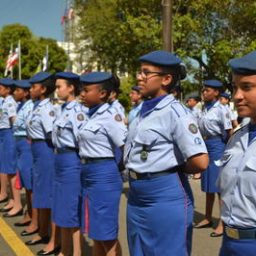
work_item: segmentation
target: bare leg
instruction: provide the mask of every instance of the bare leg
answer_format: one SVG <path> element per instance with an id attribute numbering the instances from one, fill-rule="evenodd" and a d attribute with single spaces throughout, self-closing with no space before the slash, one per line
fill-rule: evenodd
<path id="1" fill-rule="evenodd" d="M 72 248 L 71 237 L 71 229 L 69 228 L 60 228 L 61 236 L 61 253 L 58 255 L 61 255 L 66 256 L 71 255 L 72 250 L 71 246 Z"/>
<path id="2" fill-rule="evenodd" d="M 217 234 L 222 234 L 223 232 L 224 226 L 223 228 L 223 223 L 221 219 L 220 218 L 217 226 L 215 230 L 213 231 Z M 219 219 L 220 217 L 221 203 L 220 194 L 218 193 L 219 208 Z"/>
<path id="3" fill-rule="evenodd" d="M 0 176 L 1 185 L 0 196 L 0 200 L 1 200 L 5 199 L 8 195 L 7 193 L 8 181 L 7 174 L 5 174 L 1 173 Z"/>
<path id="4" fill-rule="evenodd" d="M 13 208 L 7 213 L 11 215 L 15 214 L 22 209 L 22 207 L 20 195 L 20 190 L 16 189 L 15 185 L 16 179 L 16 175 L 14 174 L 8 174 L 8 178 L 11 188 L 11 192 L 13 199 Z"/>
<path id="5" fill-rule="evenodd" d="M 82 255 L 81 246 L 82 235 L 81 234 L 80 228 L 72 228 L 72 232 L 73 244 L 73 256 L 80 256 Z"/>
<path id="6" fill-rule="evenodd" d="M 105 248 L 104 247 L 102 241 L 98 241 L 94 240 L 93 251 L 93 256 L 106 256 Z"/>
<path id="7" fill-rule="evenodd" d="M 47 252 L 52 250 L 57 247 L 60 243 L 60 228 L 55 225 L 55 223 L 51 222 L 51 235 L 50 240 L 47 245 L 42 249 Z"/>
<path id="8" fill-rule="evenodd" d="M 121 248 L 120 244 L 118 240 L 113 240 L 111 241 L 104 241 L 102 242 L 106 253 L 105 255 L 108 256 L 121 256 L 122 254 Z"/>

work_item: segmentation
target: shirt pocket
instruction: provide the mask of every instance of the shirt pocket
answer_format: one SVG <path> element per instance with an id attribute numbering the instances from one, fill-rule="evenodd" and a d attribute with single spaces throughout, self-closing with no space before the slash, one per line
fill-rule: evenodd
<path id="1" fill-rule="evenodd" d="M 146 148 L 152 148 L 155 144 L 159 142 L 160 138 L 160 134 L 157 131 L 150 129 L 142 131 L 141 131 L 136 135 L 134 139 L 135 143 L 139 144 L 143 146 L 144 145 L 148 147 Z"/>
<path id="2" fill-rule="evenodd" d="M 244 194 L 249 197 L 254 198 L 254 202 L 256 202 L 255 196 L 256 190 L 256 157 L 251 157 L 247 160 L 246 165 L 241 175 L 242 175 L 242 181 L 241 188 Z"/>
<path id="3" fill-rule="evenodd" d="M 89 132 L 95 134 L 100 130 L 101 126 L 97 124 L 89 124 L 85 126 L 84 129 Z"/>

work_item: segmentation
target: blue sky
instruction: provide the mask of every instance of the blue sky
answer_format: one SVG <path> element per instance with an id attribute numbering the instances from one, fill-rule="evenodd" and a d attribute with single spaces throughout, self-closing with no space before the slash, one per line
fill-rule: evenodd
<path id="1" fill-rule="evenodd" d="M 20 23 L 24 25 L 28 26 L 34 35 L 39 36 L 50 38 L 53 38 L 57 40 L 63 40 L 63 33 L 61 23 L 61 18 L 64 13 L 65 7 L 65 0 L 0 0 L 0 30 L 5 25 L 15 23 Z"/>

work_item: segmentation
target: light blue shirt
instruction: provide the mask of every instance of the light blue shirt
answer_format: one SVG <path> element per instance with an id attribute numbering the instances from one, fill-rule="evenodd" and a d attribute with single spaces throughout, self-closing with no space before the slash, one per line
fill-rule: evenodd
<path id="1" fill-rule="evenodd" d="M 10 118 L 15 117 L 17 113 L 16 112 L 17 104 L 16 102 L 11 95 L 10 95 L 5 98 L 2 98 L 2 100 L 0 106 L 0 129 L 7 129 L 12 127 L 11 123 L 10 122 Z"/>
<path id="2" fill-rule="evenodd" d="M 105 103 L 90 117 L 86 121 L 79 130 L 78 142 L 79 144 L 79 153 L 81 158 L 90 157 L 88 158 L 110 157 L 114 157 L 114 151 L 115 147 L 119 147 L 123 146 L 127 135 L 127 130 L 120 115 L 118 114 L 110 108 L 109 104 Z"/>
<path id="3" fill-rule="evenodd" d="M 28 117 L 26 124 L 28 136 L 32 139 L 49 139 L 48 134 L 52 132 L 53 122 L 55 120 L 56 116 L 53 105 L 48 98 L 41 101 L 38 106 L 31 111 Z"/>
<path id="4" fill-rule="evenodd" d="M 118 100 L 117 98 L 114 102 L 113 101 L 111 105 L 110 103 L 110 108 L 114 110 L 116 110 L 117 113 L 120 114 L 123 120 L 125 119 L 125 110 L 124 108 Z"/>
<path id="5" fill-rule="evenodd" d="M 256 139 L 255 137 L 248 146 L 248 124 L 234 133 L 227 145 L 222 159 L 215 162 L 220 168 L 220 172 L 217 184 L 220 190 L 222 203 L 221 210 L 221 217 L 224 222 L 225 223 L 230 226 L 236 226 L 244 228 L 249 228 L 256 227 L 256 153 Z"/>
<path id="6" fill-rule="evenodd" d="M 199 120 L 199 126 L 202 136 L 220 136 L 224 134 L 226 129 L 227 130 L 232 129 L 231 117 L 226 107 L 223 105 L 218 101 L 208 110 L 205 108 L 203 109 L 201 118 Z"/>
<path id="7" fill-rule="evenodd" d="M 124 160 L 126 164 L 126 168 L 131 169 L 139 173 L 150 172 L 154 173 L 166 170 L 179 165 L 184 164 L 187 159 L 192 156 L 201 153 L 207 153 L 207 151 L 197 125 L 193 117 L 186 107 L 185 107 L 177 100 L 172 95 L 168 95 L 161 100 L 151 111 L 148 115 L 142 118 L 139 115 L 130 125 L 124 152 Z"/>
<path id="8" fill-rule="evenodd" d="M 27 136 L 26 125 L 26 121 L 28 117 L 33 109 L 33 101 L 31 100 L 27 100 L 29 101 L 26 101 L 17 113 L 17 115 L 15 121 L 13 125 L 14 135 L 17 136 Z"/>
<path id="9" fill-rule="evenodd" d="M 52 139 L 53 145 L 57 148 L 71 147 L 72 148 L 78 148 L 78 144 L 77 140 L 78 136 L 78 129 L 80 128 L 87 118 L 84 112 L 83 111 L 84 109 L 82 105 L 74 100 L 74 101 L 69 102 L 63 109 L 63 106 L 58 106 L 57 112 L 56 115 L 56 119 L 54 122 L 53 126 Z"/>
<path id="10" fill-rule="evenodd" d="M 140 112 L 140 111 L 142 107 L 143 102 L 139 103 L 138 105 L 134 106 L 133 106 L 128 115 L 128 123 L 130 126 L 131 122 L 136 118 L 134 117 L 137 117 Z"/>
<path id="11" fill-rule="evenodd" d="M 202 115 L 202 112 L 200 108 L 199 110 L 199 108 L 195 106 L 196 107 L 190 108 L 190 110 L 191 112 L 197 122 L 199 121 Z"/>

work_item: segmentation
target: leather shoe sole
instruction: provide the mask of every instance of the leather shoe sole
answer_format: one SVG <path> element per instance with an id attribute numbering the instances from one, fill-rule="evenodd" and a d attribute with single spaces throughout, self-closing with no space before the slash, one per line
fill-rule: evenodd
<path id="1" fill-rule="evenodd" d="M 212 221 L 209 221 L 211 222 L 202 225 L 198 225 L 198 224 L 194 226 L 194 228 L 199 229 L 212 227 L 213 225 Z"/>
<path id="2" fill-rule="evenodd" d="M 27 236 L 32 235 L 38 232 L 38 229 L 35 230 L 31 232 L 26 232 L 28 231 L 24 230 L 19 234 L 22 236 Z"/>
<path id="3" fill-rule="evenodd" d="M 18 227 L 22 227 L 27 226 L 32 222 L 30 221 L 25 221 L 27 222 L 19 223 L 21 222 L 14 223 L 14 226 Z"/>
<path id="4" fill-rule="evenodd" d="M 45 244 L 49 242 L 49 237 L 48 236 L 46 237 L 42 237 L 41 239 L 37 240 L 30 240 L 25 242 L 26 245 L 31 245 L 29 246 L 34 245 L 41 244 L 41 243 Z"/>
<path id="5" fill-rule="evenodd" d="M 37 252 L 37 255 L 54 255 L 58 253 L 59 253 L 60 249 L 60 247 L 58 246 L 52 250 L 47 252 L 48 251 L 43 250 L 43 249 Z"/>

